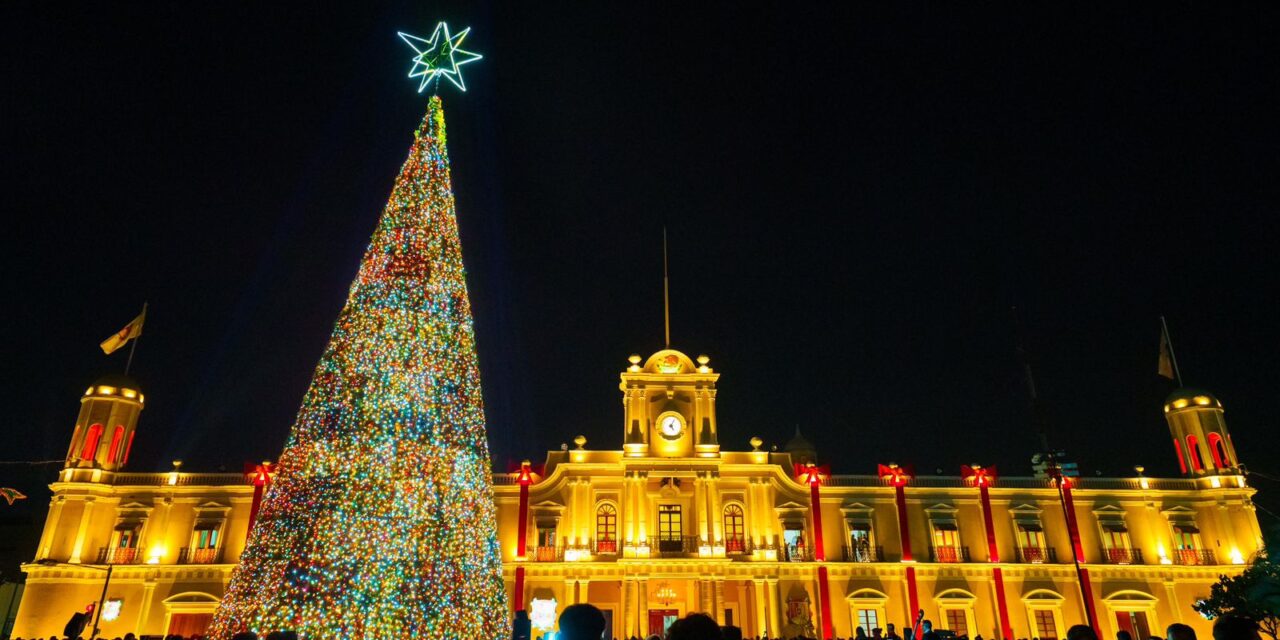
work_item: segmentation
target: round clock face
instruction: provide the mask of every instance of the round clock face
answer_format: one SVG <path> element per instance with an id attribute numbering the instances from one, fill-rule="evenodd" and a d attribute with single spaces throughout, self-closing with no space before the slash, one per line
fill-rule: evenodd
<path id="1" fill-rule="evenodd" d="M 672 415 L 668 415 L 662 419 L 660 426 L 663 435 L 670 438 L 674 438 L 679 436 L 683 428 L 683 424 L 679 417 Z"/>

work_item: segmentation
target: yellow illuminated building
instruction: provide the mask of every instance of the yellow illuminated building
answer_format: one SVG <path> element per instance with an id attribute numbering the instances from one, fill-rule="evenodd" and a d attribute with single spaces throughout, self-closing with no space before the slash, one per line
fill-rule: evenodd
<path id="1" fill-rule="evenodd" d="M 511 605 L 529 610 L 538 636 L 554 629 L 555 616 L 568 604 L 587 601 L 606 611 L 615 638 L 657 634 L 675 617 L 702 610 L 752 636 L 853 636 L 855 627 L 907 626 L 918 608 L 939 628 L 986 638 L 1063 638 L 1067 627 L 1093 619 L 1104 638 L 1128 628 L 1138 639 L 1158 635 L 1172 622 L 1186 622 L 1207 638 L 1211 626 L 1189 608 L 1221 574 L 1235 573 L 1260 546 L 1259 524 L 1217 398 L 1206 392 L 1182 389 L 1163 406 L 1184 475 L 1177 478 L 1061 478 L 1052 471 L 1035 477 L 1007 477 L 980 467 L 967 467 L 953 476 L 913 475 L 909 467 L 868 462 L 866 475 L 833 475 L 817 463 L 814 447 L 798 435 L 783 451 L 764 450 L 761 440 L 727 427 L 731 442 L 750 442 L 751 450 L 724 451 L 715 407 L 719 376 L 705 356 L 695 360 L 668 348 L 645 359 L 634 355 L 621 375 L 623 418 L 619 441 L 597 450 L 579 435 L 572 448 L 548 452 L 545 461 L 493 476 L 505 573 Z M 109 377 L 85 391 L 65 467 L 59 474 L 36 559 L 24 566 L 28 584 L 12 635 L 30 637 L 58 634 L 72 612 L 98 600 L 108 568 L 112 571 L 101 635 L 200 633 L 217 603 L 244 544 L 262 474 L 167 472 L 122 472 L 145 397 L 133 381 Z"/>

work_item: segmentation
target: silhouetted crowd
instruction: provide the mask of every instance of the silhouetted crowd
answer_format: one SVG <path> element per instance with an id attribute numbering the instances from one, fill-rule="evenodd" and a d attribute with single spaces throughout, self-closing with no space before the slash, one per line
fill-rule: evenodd
<path id="1" fill-rule="evenodd" d="M 667 630 L 665 638 L 656 634 L 643 638 L 632 638 L 628 640 L 781 640 L 762 636 L 744 638 L 740 628 L 731 625 L 721 626 L 709 615 L 702 613 L 692 613 L 672 623 Z M 555 640 L 609 640 L 605 634 L 606 620 L 601 610 L 591 604 L 576 604 L 565 608 L 559 619 L 559 630 Z M 1235 616 L 1222 616 L 1216 620 L 1213 629 L 1213 640 L 1262 640 L 1257 623 L 1246 618 Z M 1194 629 L 1184 624 L 1176 623 L 1168 626 L 1165 637 L 1135 638 L 1127 630 L 1117 632 L 1115 640 L 1198 640 Z M 903 640 L 897 635 L 893 624 L 888 624 L 885 630 L 873 628 L 870 635 L 859 626 L 854 639 L 836 638 L 832 640 Z M 528 615 L 523 611 L 518 611 L 511 640 L 544 640 L 531 638 Z M 1075 625 L 1068 629 L 1065 640 L 1100 640 L 1092 628 L 1086 625 Z M 943 636 L 934 630 L 931 621 L 925 620 L 921 626 L 920 640 L 943 640 Z M 261 637 L 262 640 L 299 640 L 294 631 L 274 631 Z M 252 632 L 243 632 L 235 635 L 231 640 L 261 640 L 259 635 Z M 191 636 L 167 635 L 164 640 L 203 640 L 203 636 Z M 129 633 L 110 640 L 138 640 L 134 634 Z M 67 640 L 86 640 L 82 635 L 63 637 Z M 958 635 L 955 640 L 968 640 L 966 635 Z M 793 640 L 816 640 L 801 636 Z M 52 636 L 47 640 L 62 640 L 57 636 Z M 982 635 L 976 635 L 973 640 L 982 640 Z M 20 637 L 11 640 L 27 640 Z"/>

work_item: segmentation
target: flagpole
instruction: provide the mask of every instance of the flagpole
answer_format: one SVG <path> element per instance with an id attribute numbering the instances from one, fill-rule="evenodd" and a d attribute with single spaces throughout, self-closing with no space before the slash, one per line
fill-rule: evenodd
<path id="1" fill-rule="evenodd" d="M 1184 386 L 1169 333 L 1165 317 L 1161 314 L 1160 318 L 1165 342 L 1168 347 L 1171 363 L 1180 389 Z"/>
<path id="2" fill-rule="evenodd" d="M 126 364 L 124 375 L 128 376 L 134 354 L 137 344 L 141 337 L 141 333 L 139 333 L 131 342 L 130 352 Z M 142 312 L 142 316 L 145 318 L 148 303 L 144 301 L 144 306 Z"/>

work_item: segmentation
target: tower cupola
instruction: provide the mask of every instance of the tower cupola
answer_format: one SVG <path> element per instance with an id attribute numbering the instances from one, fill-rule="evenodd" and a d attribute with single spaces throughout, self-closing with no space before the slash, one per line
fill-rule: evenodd
<path id="1" fill-rule="evenodd" d="M 697 363 L 682 352 L 664 348 L 643 361 L 638 355 L 630 358 L 630 365 L 621 375 L 620 389 L 623 393 L 624 417 L 624 450 L 629 457 L 719 457 L 718 430 L 715 411 L 716 384 L 719 376 L 709 365 L 710 359 L 706 356 L 698 356 Z"/>
<path id="2" fill-rule="evenodd" d="M 1176 391 L 1166 399 L 1163 410 L 1173 439 L 1181 470 L 1186 475 L 1215 475 L 1235 472 L 1239 465 L 1231 439 L 1226 427 L 1222 403 L 1211 393 L 1202 389 L 1184 388 Z"/>
<path id="3" fill-rule="evenodd" d="M 81 406 L 64 466 L 67 470 L 96 469 L 113 472 L 122 469 L 128 459 L 135 430 L 145 399 L 138 384 L 132 378 L 117 374 L 100 378 L 87 388 L 80 400 Z"/>

